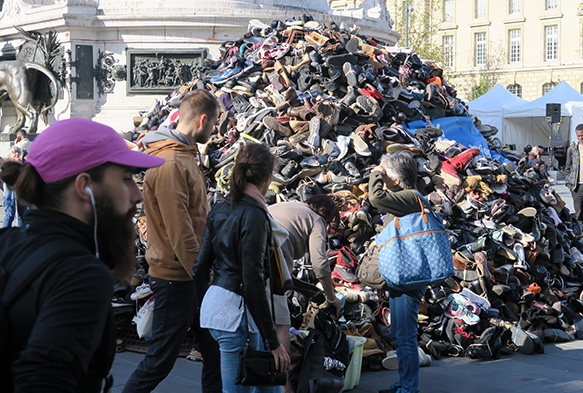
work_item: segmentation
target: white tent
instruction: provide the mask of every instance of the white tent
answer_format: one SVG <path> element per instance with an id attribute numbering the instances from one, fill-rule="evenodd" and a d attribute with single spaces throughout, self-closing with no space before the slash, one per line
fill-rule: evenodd
<path id="1" fill-rule="evenodd" d="M 510 143 L 505 141 L 504 134 L 504 118 L 507 108 L 525 104 L 527 101 L 510 92 L 504 87 L 498 83 L 486 93 L 478 98 L 468 103 L 470 113 L 478 117 L 483 124 L 488 124 L 496 127 L 500 131 L 495 135 L 505 143 Z"/>
<path id="2" fill-rule="evenodd" d="M 527 145 L 536 145 L 551 146 L 561 139 L 564 143 L 574 140 L 574 127 L 582 120 L 583 108 L 583 95 L 571 87 L 567 82 L 563 81 L 542 97 L 526 104 L 506 108 L 504 119 L 504 127 L 505 131 L 503 143 L 516 144 L 518 151 Z M 547 103 L 561 103 L 561 121 L 558 128 L 558 135 L 553 136 L 554 141 L 551 141 L 551 127 L 546 117 L 546 107 Z M 573 122 L 570 120 L 574 117 Z"/>

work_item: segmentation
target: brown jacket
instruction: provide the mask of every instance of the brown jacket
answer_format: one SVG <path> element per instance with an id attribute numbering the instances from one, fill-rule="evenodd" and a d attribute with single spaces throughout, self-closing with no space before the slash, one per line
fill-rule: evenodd
<path id="1" fill-rule="evenodd" d="M 192 279 L 192 268 L 198 253 L 209 209 L 206 196 L 207 194 L 205 178 L 197 163 L 198 150 L 196 145 L 190 146 L 170 139 L 149 143 L 146 153 L 165 158 L 166 162 L 162 166 L 146 170 L 143 189 L 148 228 L 148 247 L 146 253 L 146 259 L 150 267 L 149 274 L 153 277 L 168 280 L 187 281 Z"/>

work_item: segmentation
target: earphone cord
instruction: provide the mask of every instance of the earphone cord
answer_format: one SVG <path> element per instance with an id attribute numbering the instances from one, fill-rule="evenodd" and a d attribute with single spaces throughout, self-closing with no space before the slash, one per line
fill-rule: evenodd
<path id="1" fill-rule="evenodd" d="M 98 223 L 97 214 L 96 208 L 93 196 L 91 196 L 93 210 L 94 222 L 94 226 L 93 230 L 94 234 L 95 251 L 95 255 L 98 259 L 100 255 L 99 253 L 97 233 L 97 227 Z"/>

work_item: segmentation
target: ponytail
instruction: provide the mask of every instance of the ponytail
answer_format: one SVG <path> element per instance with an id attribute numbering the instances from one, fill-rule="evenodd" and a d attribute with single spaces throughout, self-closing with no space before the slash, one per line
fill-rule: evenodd
<path id="1" fill-rule="evenodd" d="M 243 197 L 246 186 L 249 183 L 258 186 L 271 176 L 273 170 L 275 159 L 265 144 L 254 143 L 253 144 L 245 145 L 240 148 L 230 178 L 230 188 L 231 198 L 233 202 L 237 202 Z"/>
<path id="2" fill-rule="evenodd" d="M 14 191 L 19 201 L 23 204 L 40 208 L 58 209 L 61 208 L 64 190 L 74 181 L 75 176 L 48 184 L 44 182 L 34 167 L 28 163 L 22 163 L 14 161 L 5 161 L 1 167 L 0 178 L 10 189 Z"/>

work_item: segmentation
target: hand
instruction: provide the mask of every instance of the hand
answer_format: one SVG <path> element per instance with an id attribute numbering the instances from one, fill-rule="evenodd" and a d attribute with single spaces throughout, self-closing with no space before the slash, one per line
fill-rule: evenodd
<path id="1" fill-rule="evenodd" d="M 291 364 L 291 360 L 289 355 L 285 348 L 280 343 L 280 346 L 271 352 L 275 360 L 275 364 L 277 369 L 282 372 L 286 372 L 289 368 Z"/>
<path id="2" fill-rule="evenodd" d="M 384 168 L 380 165 L 375 166 L 372 170 L 373 171 L 379 171 L 384 174 L 385 173 Z"/>
<path id="3" fill-rule="evenodd" d="M 335 308 L 337 318 L 341 316 L 342 312 L 342 305 L 339 299 L 335 296 L 334 295 L 334 299 L 328 299 L 327 297 L 327 302 Z"/>

